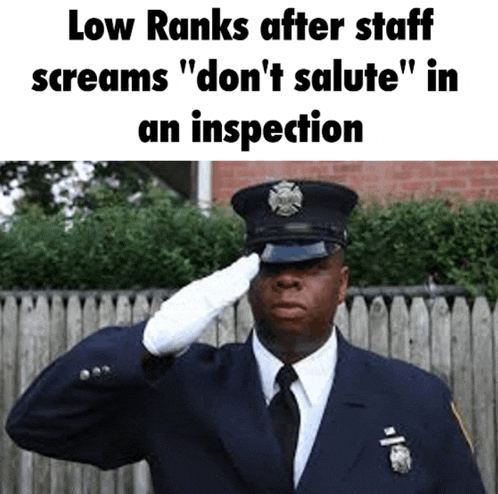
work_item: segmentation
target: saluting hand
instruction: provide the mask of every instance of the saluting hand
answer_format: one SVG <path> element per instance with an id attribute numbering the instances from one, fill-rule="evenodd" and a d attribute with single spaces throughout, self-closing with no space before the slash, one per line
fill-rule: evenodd
<path id="1" fill-rule="evenodd" d="M 152 355 L 159 356 L 179 353 L 196 340 L 214 317 L 248 291 L 251 281 L 259 271 L 260 257 L 254 253 L 239 259 L 229 266 L 206 277 L 192 282 L 180 290 L 162 304 L 158 312 L 147 322 L 143 337 L 143 343 L 145 347 Z"/>

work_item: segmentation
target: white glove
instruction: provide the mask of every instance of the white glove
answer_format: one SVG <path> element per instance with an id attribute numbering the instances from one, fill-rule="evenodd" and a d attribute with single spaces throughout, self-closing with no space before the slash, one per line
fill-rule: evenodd
<path id="1" fill-rule="evenodd" d="M 209 323 L 213 319 L 225 308 L 232 304 L 248 290 L 251 282 L 258 272 L 260 260 L 258 254 L 254 253 L 249 256 L 241 258 L 226 268 L 215 272 L 207 277 L 192 282 L 180 290 L 162 304 L 158 312 L 147 322 L 143 337 L 143 344 L 150 353 L 156 356 L 168 354 L 177 354 L 181 352 L 198 338 Z"/>

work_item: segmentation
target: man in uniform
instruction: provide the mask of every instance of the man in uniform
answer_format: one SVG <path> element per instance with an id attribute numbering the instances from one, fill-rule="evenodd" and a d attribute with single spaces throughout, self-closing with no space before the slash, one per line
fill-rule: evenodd
<path id="1" fill-rule="evenodd" d="M 484 493 L 472 453 L 451 411 L 451 392 L 435 377 L 409 364 L 381 357 L 349 345 L 332 322 L 337 306 L 345 300 L 349 274 L 342 255 L 347 243 L 346 220 L 357 201 L 357 194 L 338 184 L 304 181 L 279 181 L 248 187 L 235 194 L 231 205 L 246 221 L 246 246 L 250 255 L 203 279 L 195 281 L 167 300 L 150 320 L 129 328 L 105 328 L 90 336 L 43 371 L 10 412 L 6 430 L 21 447 L 57 458 L 92 464 L 107 470 L 144 459 L 148 460 L 156 494 L 214 494 L 431 493 Z M 248 291 L 256 326 L 245 344 L 229 344 L 218 349 L 195 342 L 210 320 Z"/>

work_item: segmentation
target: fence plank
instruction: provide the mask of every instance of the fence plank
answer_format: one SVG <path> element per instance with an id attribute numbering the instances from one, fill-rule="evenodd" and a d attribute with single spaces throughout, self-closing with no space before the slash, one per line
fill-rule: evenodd
<path id="1" fill-rule="evenodd" d="M 50 321 L 50 361 L 53 361 L 62 355 L 65 351 L 67 346 L 66 331 L 66 313 L 61 295 L 54 295 L 51 302 Z M 50 462 L 51 479 L 50 484 L 50 494 L 58 494 L 65 493 L 70 491 L 70 486 L 67 474 L 67 462 L 59 460 L 51 459 Z"/>
<path id="2" fill-rule="evenodd" d="M 76 294 L 69 297 L 67 307 L 67 340 L 68 348 L 71 348 L 83 339 L 83 325 L 82 312 L 79 298 Z M 72 487 L 74 494 L 82 494 L 83 481 L 82 480 L 82 466 L 79 464 L 70 462 L 67 466 L 67 472 L 70 486 Z"/>
<path id="3" fill-rule="evenodd" d="M 133 472 L 133 465 L 122 467 L 117 470 L 117 494 L 133 494 L 133 487 L 134 483 Z M 116 311 L 116 325 L 121 326 L 126 326 L 130 324 L 132 315 L 131 312 L 131 305 L 127 296 L 123 295 L 119 295 L 117 300 Z"/>
<path id="4" fill-rule="evenodd" d="M 463 417 L 471 435 L 473 437 L 474 431 L 473 395 L 472 388 L 472 357 L 471 338 L 470 313 L 468 305 L 464 297 L 456 297 L 453 307 L 451 317 L 451 351 L 452 373 L 452 387 L 454 398 L 458 403 Z"/>
<path id="5" fill-rule="evenodd" d="M 66 328 L 66 312 L 62 298 L 58 295 L 54 295 L 51 302 L 50 321 L 50 360 L 53 361 L 65 353 L 67 347 Z"/>
<path id="6" fill-rule="evenodd" d="M 34 311 L 34 305 L 32 297 L 27 295 L 22 297 L 20 311 L 20 327 L 24 329 L 20 332 L 18 360 L 20 364 L 20 393 L 24 392 L 36 376 L 36 365 L 35 361 L 36 355 L 36 333 Z M 20 490 L 21 494 L 31 494 L 33 490 L 33 454 L 23 450 L 21 453 L 21 459 L 20 472 L 21 476 L 19 480 Z"/>
<path id="7" fill-rule="evenodd" d="M 130 301 L 128 297 L 124 295 L 120 295 L 117 300 L 116 311 L 116 324 L 119 326 L 128 326 L 131 322 L 131 306 Z"/>
<path id="8" fill-rule="evenodd" d="M 85 297 L 83 305 L 82 319 L 83 335 L 84 338 L 90 335 L 96 331 L 98 327 L 98 311 L 95 296 L 89 295 Z M 86 464 L 82 469 L 83 494 L 91 494 L 99 492 L 100 486 L 100 471 L 95 467 Z"/>
<path id="9" fill-rule="evenodd" d="M 430 342 L 429 331 L 430 326 L 429 319 L 429 313 L 426 305 L 422 297 L 417 297 L 413 299 L 410 309 L 409 328 L 410 358 L 411 363 L 429 372 L 431 368 Z"/>
<path id="10" fill-rule="evenodd" d="M 18 315 L 19 313 L 16 299 L 12 296 L 7 296 L 3 308 L 3 330 L 2 341 L 3 363 L 2 361 L 4 382 L 3 393 L 3 408 L 0 412 L 2 415 L 2 424 L 4 424 L 7 416 L 18 396 L 17 350 L 19 346 L 18 342 L 20 333 Z M 18 494 L 18 481 L 20 466 L 20 459 L 21 451 L 4 432 L 3 453 L 3 462 L 0 469 L 1 479 L 2 493 L 6 494 L 9 493 Z"/>
<path id="11" fill-rule="evenodd" d="M 94 296 L 86 296 L 83 306 L 83 337 L 87 337 L 93 333 L 98 329 L 99 325 L 99 321 L 97 305 L 96 300 Z"/>
<path id="12" fill-rule="evenodd" d="M 336 312 L 334 318 L 334 324 L 338 327 L 345 339 L 350 340 L 349 317 L 348 311 L 345 303 L 343 303 L 337 307 Z"/>
<path id="13" fill-rule="evenodd" d="M 153 295 L 150 310 L 150 315 L 152 316 L 160 307 L 163 301 L 163 299 L 160 292 L 156 291 L 155 291 Z"/>
<path id="14" fill-rule="evenodd" d="M 390 356 L 404 361 L 409 362 L 410 358 L 409 327 L 409 314 L 404 297 L 400 296 L 395 296 L 392 303 L 390 314 Z"/>
<path id="15" fill-rule="evenodd" d="M 350 317 L 350 340 L 352 344 L 364 349 L 368 349 L 369 344 L 368 325 L 368 313 L 365 299 L 361 296 L 356 296 L 353 301 Z"/>
<path id="16" fill-rule="evenodd" d="M 99 327 L 101 328 L 115 325 L 116 317 L 114 303 L 110 294 L 103 294 L 100 301 L 99 310 Z M 104 472 L 100 472 L 100 482 L 101 494 L 115 494 L 116 490 L 116 483 L 117 475 L 116 471 L 106 471 Z"/>
<path id="17" fill-rule="evenodd" d="M 247 293 L 239 301 L 237 305 L 236 312 L 236 317 L 235 340 L 238 342 L 245 342 L 251 331 L 254 326 L 254 320 Z"/>
<path id="18" fill-rule="evenodd" d="M 369 320 L 368 324 L 370 344 L 370 350 L 380 355 L 388 356 L 389 352 L 389 340 L 388 313 L 386 305 L 382 297 L 378 296 L 373 301 L 370 307 L 369 314 Z"/>
<path id="19" fill-rule="evenodd" d="M 115 494 L 116 490 L 116 477 L 117 475 L 115 470 L 111 470 L 105 471 L 100 472 L 100 489 L 99 494 Z"/>
<path id="20" fill-rule="evenodd" d="M 148 463 L 144 460 L 140 462 L 133 465 L 133 494 L 153 494 L 152 488 L 152 484 L 150 478 L 150 473 Z"/>
<path id="21" fill-rule="evenodd" d="M 115 325 L 116 315 L 113 300 L 111 295 L 107 293 L 104 293 L 101 298 L 98 310 L 98 316 L 99 320 L 98 327 L 101 328 Z M 110 471 L 100 472 L 100 494 L 116 494 L 116 486 L 117 472 L 114 470 Z"/>
<path id="22" fill-rule="evenodd" d="M 99 306 L 99 328 L 101 328 L 115 325 L 116 321 L 116 313 L 114 303 L 111 294 L 104 293 L 101 298 Z M 115 471 L 110 471 L 100 472 L 100 494 L 115 494 L 116 490 L 117 472 Z"/>
<path id="23" fill-rule="evenodd" d="M 36 352 L 35 371 L 37 375 L 50 363 L 50 311 L 47 296 L 41 295 L 37 298 L 34 318 L 35 316 L 36 344 Z"/>
<path id="24" fill-rule="evenodd" d="M 491 313 L 485 297 L 477 297 L 472 312 L 472 326 L 474 389 L 474 397 L 475 415 L 477 419 L 475 423 L 476 454 L 477 462 L 482 473 L 487 492 L 495 492 L 496 486 L 495 432 L 494 395 L 494 384 L 493 375 L 490 371 L 493 367 L 493 350 Z"/>
<path id="25" fill-rule="evenodd" d="M 73 347 L 83 339 L 83 323 L 82 312 L 79 298 L 77 295 L 73 295 L 68 299 L 67 308 L 67 341 L 68 349 L 71 349 Z"/>
<path id="26" fill-rule="evenodd" d="M 144 460 L 133 466 L 134 494 L 152 494 L 150 475 L 149 468 L 147 462 Z M 149 314 L 149 304 L 145 295 L 138 293 L 132 308 L 132 319 L 133 325 L 148 318 Z"/>
<path id="27" fill-rule="evenodd" d="M 432 363 L 431 370 L 450 387 L 451 382 L 451 352 L 450 317 L 448 304 L 443 297 L 437 297 L 436 301 L 430 312 L 431 324 L 431 359 Z"/>
<path id="28" fill-rule="evenodd" d="M 147 319 L 149 317 L 149 313 L 150 309 L 149 304 L 145 295 L 139 293 L 136 297 L 133 305 L 132 312 L 132 320 L 133 324 L 136 324 Z"/>
<path id="29" fill-rule="evenodd" d="M 23 365 L 20 366 L 20 393 L 23 393 L 36 376 L 35 360 L 36 354 L 36 342 L 35 311 L 34 302 L 31 296 L 22 296 L 20 311 L 20 327 L 23 329 L 20 334 L 19 345 L 19 363 Z"/>
<path id="30" fill-rule="evenodd" d="M 115 325 L 116 317 L 114 304 L 110 294 L 104 294 L 101 299 L 99 310 L 99 327 L 101 328 Z"/>
<path id="31" fill-rule="evenodd" d="M 46 295 L 38 295 L 34 315 L 35 345 L 35 374 L 38 375 L 50 362 L 50 319 L 48 299 Z M 33 494 L 43 494 L 50 490 L 51 473 L 50 472 L 50 460 L 46 457 L 37 454 L 33 454 L 33 467 L 34 477 Z"/>

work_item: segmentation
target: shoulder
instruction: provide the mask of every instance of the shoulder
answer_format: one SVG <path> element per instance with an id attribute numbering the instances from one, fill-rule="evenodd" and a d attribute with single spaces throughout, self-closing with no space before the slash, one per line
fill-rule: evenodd
<path id="1" fill-rule="evenodd" d="M 451 393 L 447 385 L 436 376 L 412 364 L 392 358 L 384 357 L 369 351 L 352 346 L 344 342 L 350 359 L 357 364 L 361 382 L 361 388 L 377 396 L 381 395 L 398 407 L 404 407 L 415 409 L 422 407 L 427 410 L 447 410 L 451 399 Z"/>

